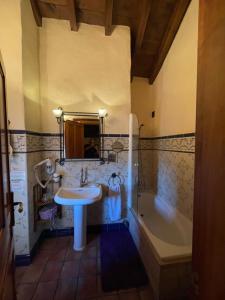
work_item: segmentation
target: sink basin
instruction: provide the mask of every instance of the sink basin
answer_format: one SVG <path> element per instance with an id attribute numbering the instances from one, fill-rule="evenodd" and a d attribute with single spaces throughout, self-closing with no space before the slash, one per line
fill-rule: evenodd
<path id="1" fill-rule="evenodd" d="M 82 187 L 73 188 L 69 188 L 61 187 L 55 195 L 54 200 L 57 204 L 68 206 L 73 206 L 74 210 L 74 250 L 81 251 L 85 248 L 86 244 L 86 238 L 87 216 L 87 205 L 90 205 L 102 199 L 102 189 L 101 185 L 94 184 L 96 185 L 89 185 Z"/>
<path id="2" fill-rule="evenodd" d="M 56 194 L 54 199 L 56 203 L 63 205 L 70 205 L 74 206 L 81 205 L 89 205 L 94 203 L 95 202 L 100 200 L 102 196 L 102 189 L 100 185 L 96 186 L 88 186 L 77 188 L 67 188 L 61 187 Z"/>

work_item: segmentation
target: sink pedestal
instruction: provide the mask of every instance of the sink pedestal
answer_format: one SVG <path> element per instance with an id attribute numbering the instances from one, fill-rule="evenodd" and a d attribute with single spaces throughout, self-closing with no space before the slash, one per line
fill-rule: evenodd
<path id="1" fill-rule="evenodd" d="M 77 205 L 75 206 L 74 207 L 74 250 L 78 251 L 82 251 L 85 247 L 86 245 L 86 241 L 87 215 L 87 206 L 85 205 Z"/>
<path id="2" fill-rule="evenodd" d="M 91 184 L 93 185 L 88 185 L 84 187 L 69 188 L 65 187 L 60 187 L 54 198 L 54 199 L 57 204 L 69 206 L 73 206 L 74 214 L 74 247 L 73 247 L 75 251 L 81 251 L 85 249 L 86 243 L 87 219 L 87 206 L 97 202 L 97 201 L 101 200 L 102 196 L 102 189 L 101 185 L 97 184 Z"/>

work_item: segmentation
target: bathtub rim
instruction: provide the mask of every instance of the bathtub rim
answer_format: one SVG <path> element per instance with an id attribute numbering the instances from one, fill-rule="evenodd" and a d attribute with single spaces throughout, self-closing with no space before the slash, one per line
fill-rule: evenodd
<path id="1" fill-rule="evenodd" d="M 131 209 L 130 207 L 129 212 L 135 220 L 139 227 L 139 229 L 142 233 L 153 252 L 155 257 L 160 266 L 167 265 L 173 263 L 177 263 L 188 262 L 192 260 L 192 253 L 190 254 L 185 254 L 175 255 L 167 257 L 161 257 L 158 252 L 154 245 L 148 232 L 149 230 L 144 223 L 144 221 L 137 215 L 136 211 L 132 208 Z"/>

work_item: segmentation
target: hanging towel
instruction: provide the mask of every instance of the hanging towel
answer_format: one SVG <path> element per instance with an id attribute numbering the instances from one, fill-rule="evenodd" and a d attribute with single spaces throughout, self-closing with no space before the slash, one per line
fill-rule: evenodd
<path id="1" fill-rule="evenodd" d="M 109 216 L 111 221 L 117 221 L 121 219 L 121 187 L 119 183 L 115 183 L 117 184 L 110 184 L 109 187 L 108 197 L 109 209 Z"/>

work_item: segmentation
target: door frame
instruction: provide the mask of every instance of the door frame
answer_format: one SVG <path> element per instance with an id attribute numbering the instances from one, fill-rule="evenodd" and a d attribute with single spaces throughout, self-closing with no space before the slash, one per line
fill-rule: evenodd
<path id="1" fill-rule="evenodd" d="M 4 129 L 4 146 L 5 174 L 2 173 L 4 172 L 3 165 L 3 160 L 2 149 L 1 147 L 0 164 L 0 197 L 1 207 L 3 210 L 3 214 L 2 225 L 0 228 L 0 299 L 9 300 L 16 299 L 15 280 L 15 262 L 14 255 L 13 232 L 12 227 L 14 224 L 14 222 L 13 194 L 10 189 L 10 173 L 9 160 L 8 127 L 7 109 L 6 92 L 6 81 L 4 67 L 0 52 L 0 74 L 3 85 L 2 115 L 4 119 L 4 121 L 0 127 L 0 129 Z M 0 145 L 2 145 L 2 135 L 0 135 Z M 3 184 L 3 180 L 7 180 L 5 184 Z"/>

